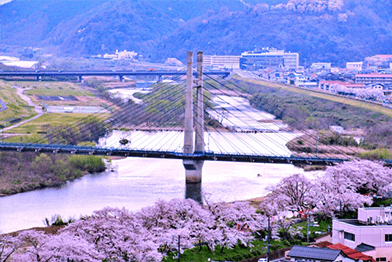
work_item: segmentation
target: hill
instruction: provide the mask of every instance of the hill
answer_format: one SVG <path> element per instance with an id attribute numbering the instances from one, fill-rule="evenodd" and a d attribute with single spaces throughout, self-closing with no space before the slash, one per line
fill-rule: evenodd
<path id="1" fill-rule="evenodd" d="M 337 65 L 343 65 L 348 61 L 358 61 L 374 54 L 390 53 L 392 44 L 391 26 L 392 8 L 392 1 L 345 1 L 343 6 L 336 8 L 323 7 L 306 4 L 269 6 L 260 4 L 242 11 L 232 12 L 226 9 L 209 13 L 186 23 L 170 36 L 159 43 L 157 49 L 163 51 L 159 54 L 164 57 L 170 55 L 184 59 L 185 50 L 203 50 L 208 54 L 238 54 L 242 52 L 264 47 L 274 47 L 300 53 L 301 63 L 322 62 L 331 62 Z M 174 49 L 175 43 L 182 43 L 182 48 Z M 321 1 L 291 1 L 288 3 L 299 2 L 308 3 Z"/>
<path id="2" fill-rule="evenodd" d="M 82 1 L 50 0 L 27 1 L 15 0 L 0 7 L 1 47 L 13 45 L 39 47 L 63 56 L 83 56 L 112 53 L 117 49 L 133 50 L 142 55 L 148 60 L 158 62 L 164 61 L 168 57 L 175 57 L 184 61 L 186 50 L 204 50 L 205 54 L 225 54 L 238 55 L 242 52 L 264 47 L 274 47 L 300 53 L 301 63 L 320 62 L 324 61 L 342 65 L 347 61 L 356 61 L 375 54 L 389 53 L 392 45 L 392 1 L 384 0 L 238 0 L 217 0 L 213 1 L 203 0 L 144 0 L 86 0 Z"/>

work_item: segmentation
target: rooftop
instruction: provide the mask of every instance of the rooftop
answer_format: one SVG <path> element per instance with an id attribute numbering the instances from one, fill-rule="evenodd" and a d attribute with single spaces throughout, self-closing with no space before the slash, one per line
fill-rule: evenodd
<path id="1" fill-rule="evenodd" d="M 338 257 L 341 252 L 341 250 L 336 250 L 323 248 L 309 247 L 298 246 L 294 246 L 290 251 L 288 254 L 288 256 L 292 257 L 308 259 L 323 260 L 329 261 L 333 261 Z"/>
<path id="2" fill-rule="evenodd" d="M 375 250 L 375 247 L 364 243 L 362 243 L 356 247 L 355 250 L 359 251 L 360 252 L 365 252 Z"/>
<path id="3" fill-rule="evenodd" d="M 371 73 L 369 74 L 356 74 L 356 77 L 392 77 L 392 74 L 383 74 L 375 73 Z"/>
<path id="4" fill-rule="evenodd" d="M 392 223 L 369 223 L 362 221 L 361 221 L 357 219 L 336 219 L 337 221 L 347 223 L 356 226 L 392 226 Z"/>

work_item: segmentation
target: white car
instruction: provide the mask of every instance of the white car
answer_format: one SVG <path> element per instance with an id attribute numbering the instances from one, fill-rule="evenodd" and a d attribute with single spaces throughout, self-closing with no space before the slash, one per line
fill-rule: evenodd
<path id="1" fill-rule="evenodd" d="M 261 258 L 257 261 L 260 262 L 267 262 L 267 258 Z"/>

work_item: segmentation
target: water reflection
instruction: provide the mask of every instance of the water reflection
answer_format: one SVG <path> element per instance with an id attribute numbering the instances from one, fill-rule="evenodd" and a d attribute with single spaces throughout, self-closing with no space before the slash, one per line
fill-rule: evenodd
<path id="1" fill-rule="evenodd" d="M 303 170 L 288 164 L 268 164 L 206 161 L 203 167 L 202 184 L 185 186 L 185 171 L 181 160 L 136 158 L 127 158 L 113 161 L 117 168 L 117 172 L 107 172 L 85 176 L 67 184 L 60 188 L 49 188 L 0 198 L 0 232 L 4 233 L 44 225 L 42 221 L 45 217 L 49 218 L 53 215 L 58 214 L 65 218 L 73 217 L 77 218 L 81 215 L 90 215 L 94 211 L 108 206 L 120 208 L 124 207 L 129 210 L 139 210 L 143 207 L 153 205 L 158 199 L 169 200 L 176 198 L 182 198 L 189 194 L 194 194 L 194 198 L 199 198 L 206 193 L 211 201 L 227 201 L 244 200 L 262 196 L 268 193 L 266 187 L 277 184 L 282 178 L 295 173 L 303 173 Z M 307 176 L 312 176 L 312 173 L 306 173 Z"/>

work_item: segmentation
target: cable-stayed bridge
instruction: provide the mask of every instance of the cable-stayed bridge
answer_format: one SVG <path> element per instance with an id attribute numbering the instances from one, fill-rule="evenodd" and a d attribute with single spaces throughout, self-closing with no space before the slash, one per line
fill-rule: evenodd
<path id="1" fill-rule="evenodd" d="M 250 106 L 248 101 L 249 95 L 246 90 L 234 81 L 222 82 L 220 77 L 227 76 L 227 72 L 202 71 L 202 54 L 199 53 L 196 73 L 193 69 L 192 54 L 188 54 L 187 72 L 143 72 L 143 75 L 172 75 L 171 81 L 156 83 L 150 94 L 144 96 L 142 104 L 128 101 L 117 103 L 109 113 L 103 112 L 92 114 L 81 120 L 66 126 L 54 127 L 39 139 L 25 143 L 0 143 L 0 150 L 6 151 L 56 153 L 114 156 L 183 159 L 185 169 L 191 173 L 189 182 L 200 182 L 203 161 L 226 161 L 323 165 L 328 165 L 349 160 L 356 153 L 349 150 L 342 152 L 336 147 L 333 153 L 317 152 L 318 139 L 315 134 L 306 130 L 289 131 L 285 124 L 275 121 L 271 115 L 264 114 Z M 290 152 L 285 143 L 305 134 L 312 143 L 316 143 L 316 152 L 298 154 Z M 94 141 L 94 146 L 79 146 L 84 141 Z M 109 72 L 110 76 L 116 73 L 125 75 L 124 72 Z M 66 73 L 56 72 L 62 76 Z M 141 72 L 126 72 L 136 74 Z"/>

